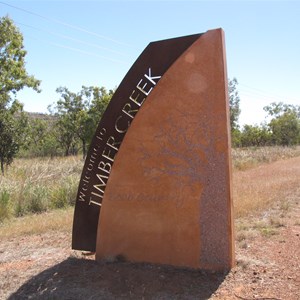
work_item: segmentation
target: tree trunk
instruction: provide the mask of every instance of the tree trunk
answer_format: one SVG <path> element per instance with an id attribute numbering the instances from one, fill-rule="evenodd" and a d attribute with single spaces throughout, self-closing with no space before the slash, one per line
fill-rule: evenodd
<path id="1" fill-rule="evenodd" d="M 66 147 L 65 151 L 65 155 L 66 157 L 69 156 L 69 147 Z"/>
<path id="2" fill-rule="evenodd" d="M 86 157 L 86 141 L 84 140 L 82 140 L 82 144 L 83 154 L 83 159 L 87 158 Z"/>
<path id="3" fill-rule="evenodd" d="M 1 158 L 1 173 L 4 177 L 4 160 L 5 159 Z"/>

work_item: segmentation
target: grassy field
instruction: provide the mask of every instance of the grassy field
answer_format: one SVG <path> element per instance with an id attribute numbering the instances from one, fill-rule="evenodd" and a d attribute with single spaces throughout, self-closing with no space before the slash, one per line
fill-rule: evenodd
<path id="1" fill-rule="evenodd" d="M 5 177 L 0 176 L 0 236 L 19 235 L 35 232 L 44 232 L 51 229 L 70 230 L 72 221 L 73 208 L 83 164 L 81 157 L 69 157 L 49 159 L 42 158 L 30 159 L 17 159 L 7 171 Z M 248 215 L 255 211 L 262 210 L 269 206 L 276 200 L 280 199 L 287 191 L 295 189 L 298 185 L 297 175 L 289 172 L 285 178 L 280 180 L 276 175 L 279 171 L 276 166 L 266 173 L 260 171 L 260 165 L 294 157 L 300 156 L 300 148 L 264 147 L 266 148 L 236 149 L 232 150 L 233 164 L 233 195 L 236 218 Z M 293 161 L 286 166 L 291 169 Z"/>
<path id="2" fill-rule="evenodd" d="M 11 167 L 7 169 L 5 176 L 0 176 L 0 221 L 10 217 L 18 217 L 34 213 L 39 213 L 48 211 L 59 208 L 65 208 L 74 204 L 76 196 L 79 179 L 83 164 L 83 161 L 78 157 L 68 157 L 66 158 L 61 158 L 47 159 L 43 158 L 29 159 L 19 159 L 15 160 Z"/>

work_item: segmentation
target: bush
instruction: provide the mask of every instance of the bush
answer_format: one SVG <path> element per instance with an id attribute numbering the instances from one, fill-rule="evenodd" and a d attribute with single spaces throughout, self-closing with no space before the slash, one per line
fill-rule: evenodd
<path id="1" fill-rule="evenodd" d="M 46 211 L 48 207 L 47 206 L 48 190 L 44 187 L 38 185 L 28 190 L 28 194 L 26 198 L 26 211 L 30 213 L 40 213 Z"/>
<path id="2" fill-rule="evenodd" d="M 74 205 L 75 203 L 78 185 L 78 181 L 71 178 L 69 178 L 61 185 L 56 187 L 53 191 L 50 197 L 51 201 L 51 206 L 54 208 L 64 208 L 70 205 Z"/>

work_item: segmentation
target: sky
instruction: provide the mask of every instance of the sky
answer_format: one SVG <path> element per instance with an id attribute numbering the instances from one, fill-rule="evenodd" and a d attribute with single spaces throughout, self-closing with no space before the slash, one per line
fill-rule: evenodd
<path id="1" fill-rule="evenodd" d="M 125 75 L 140 54 L 150 42 L 176 37 L 205 32 L 211 29 L 222 28 L 225 32 L 228 79 L 236 78 L 239 82 L 237 87 L 241 101 L 240 125 L 262 123 L 266 116 L 263 107 L 273 102 L 282 101 L 289 104 L 300 105 L 300 0 L 288 1 L 213 1 L 160 1 L 156 0 L 92 1 L 52 1 L 0 0 L 0 18 L 7 15 L 12 18 L 24 37 L 24 46 L 27 51 L 26 66 L 28 73 L 42 81 L 41 86 L 42 92 L 38 93 L 26 88 L 18 94 L 17 98 L 23 103 L 26 111 L 47 113 L 49 105 L 59 100 L 59 95 L 55 90 L 63 85 L 73 92 L 79 92 L 82 86 L 103 86 L 108 89 L 112 89 L 119 85 Z"/>

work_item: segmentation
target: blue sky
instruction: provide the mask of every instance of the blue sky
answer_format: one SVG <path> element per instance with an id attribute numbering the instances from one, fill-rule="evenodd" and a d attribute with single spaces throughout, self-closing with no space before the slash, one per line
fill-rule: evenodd
<path id="1" fill-rule="evenodd" d="M 261 123 L 265 118 L 264 106 L 274 101 L 300 105 L 300 1 L 136 1 L 26 1 L 0 0 L 0 16 L 10 15 L 24 36 L 24 45 L 28 53 L 26 59 L 28 72 L 41 80 L 42 93 L 38 94 L 29 90 L 25 90 L 18 94 L 18 99 L 25 104 L 25 111 L 47 112 L 47 106 L 60 98 L 55 91 L 59 86 L 65 86 L 75 92 L 79 92 L 82 85 L 104 86 L 108 89 L 113 88 L 119 84 L 133 63 L 149 42 L 164 39 L 204 32 L 210 29 L 221 28 L 225 31 L 228 77 L 236 77 L 239 83 L 238 88 L 241 100 L 242 113 L 240 117 L 240 124 Z"/>

